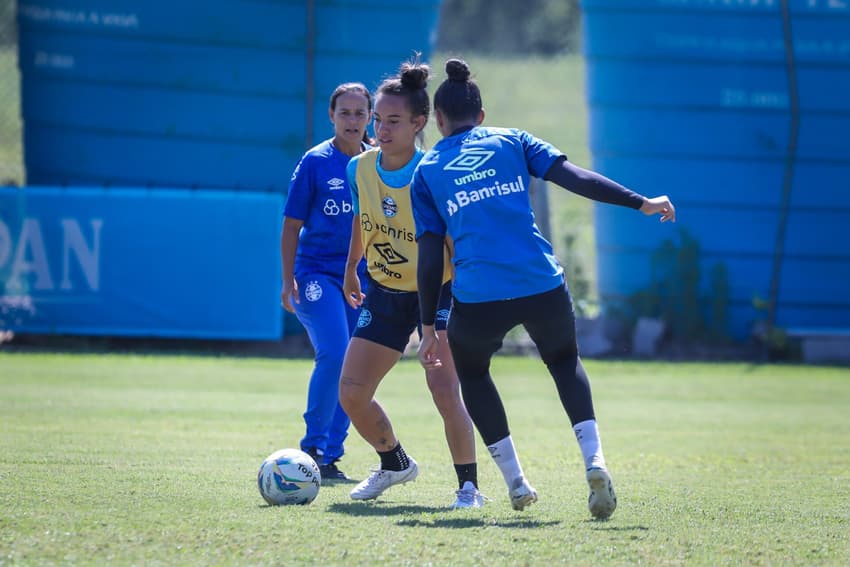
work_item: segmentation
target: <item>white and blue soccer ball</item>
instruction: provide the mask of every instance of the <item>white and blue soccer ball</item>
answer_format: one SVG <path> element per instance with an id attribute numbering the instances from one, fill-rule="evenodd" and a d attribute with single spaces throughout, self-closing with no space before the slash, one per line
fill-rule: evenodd
<path id="1" fill-rule="evenodd" d="M 297 449 L 287 448 L 272 453 L 264 460 L 259 469 L 257 479 L 259 491 L 266 502 L 271 505 L 305 505 L 310 503 L 317 497 L 321 484 L 321 476 L 319 467 L 313 459 L 306 453 Z"/>

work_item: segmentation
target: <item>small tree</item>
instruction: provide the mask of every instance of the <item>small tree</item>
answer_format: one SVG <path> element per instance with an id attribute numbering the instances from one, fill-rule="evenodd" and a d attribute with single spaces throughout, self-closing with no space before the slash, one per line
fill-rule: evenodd
<path id="1" fill-rule="evenodd" d="M 553 55 L 578 51 L 579 45 L 580 11 L 577 0 L 526 0 L 519 2 L 505 0 L 499 1 L 471 0 L 443 0 L 438 31 L 438 49 L 443 52 L 468 51 L 506 55 Z"/>

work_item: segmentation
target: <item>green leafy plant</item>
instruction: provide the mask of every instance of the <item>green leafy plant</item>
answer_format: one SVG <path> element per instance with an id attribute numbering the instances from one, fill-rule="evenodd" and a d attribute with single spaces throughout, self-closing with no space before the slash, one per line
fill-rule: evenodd
<path id="1" fill-rule="evenodd" d="M 754 295 L 752 301 L 753 308 L 761 315 L 754 325 L 754 337 L 761 342 L 765 352 L 765 358 L 778 361 L 800 360 L 802 356 L 801 347 L 798 341 L 792 340 L 786 329 L 770 324 L 769 317 L 770 301 L 758 295 Z"/>
<path id="2" fill-rule="evenodd" d="M 566 278 L 574 304 L 574 309 L 577 316 L 582 317 L 590 316 L 593 310 L 592 291 L 592 286 L 583 263 L 577 250 L 577 236 L 569 232 L 564 238 L 565 251 L 563 260 Z"/>
<path id="3" fill-rule="evenodd" d="M 700 248 L 698 241 L 683 230 L 679 232 L 679 244 L 666 239 L 651 256 L 651 279 L 647 286 L 627 296 L 622 305 L 608 310 L 610 314 L 625 319 L 631 326 L 641 317 L 657 318 L 664 321 L 673 339 L 688 342 L 706 341 L 724 342 L 729 340 L 728 327 L 728 313 L 729 295 L 728 270 L 724 264 L 718 263 L 711 268 L 707 290 L 701 289 Z"/>

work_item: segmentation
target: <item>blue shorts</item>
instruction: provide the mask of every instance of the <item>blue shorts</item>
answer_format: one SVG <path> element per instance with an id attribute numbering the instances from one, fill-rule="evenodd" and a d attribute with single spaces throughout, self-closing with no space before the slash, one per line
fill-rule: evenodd
<path id="1" fill-rule="evenodd" d="M 369 279 L 367 296 L 364 300 L 353 336 L 368 340 L 403 353 L 413 331 L 417 330 L 421 331 L 418 296 L 418 292 L 400 291 L 384 287 Z M 447 282 L 441 289 L 435 326 L 436 330 L 446 330 L 452 303 L 451 282 Z"/>

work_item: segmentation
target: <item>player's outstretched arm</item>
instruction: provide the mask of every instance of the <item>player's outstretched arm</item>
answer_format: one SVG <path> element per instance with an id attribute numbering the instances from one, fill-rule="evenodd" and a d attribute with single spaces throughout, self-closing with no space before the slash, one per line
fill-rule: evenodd
<path id="1" fill-rule="evenodd" d="M 572 192 L 592 200 L 637 209 L 643 205 L 645 197 L 596 172 L 582 168 L 566 160 L 565 156 L 561 156 L 550 167 L 544 177 L 545 181 L 550 181 Z"/>

